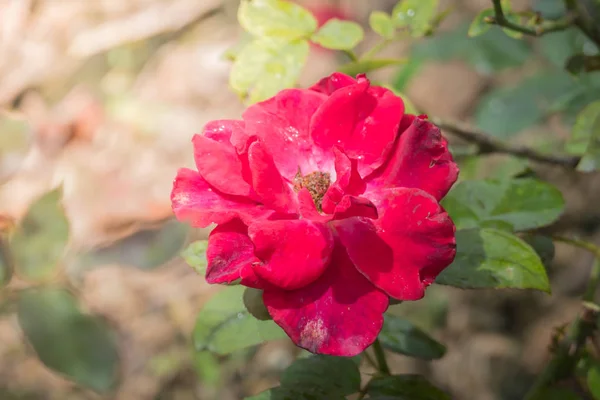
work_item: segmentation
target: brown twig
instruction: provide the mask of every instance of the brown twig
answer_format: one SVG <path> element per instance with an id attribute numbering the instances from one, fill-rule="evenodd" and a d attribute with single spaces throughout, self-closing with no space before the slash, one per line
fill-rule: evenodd
<path id="1" fill-rule="evenodd" d="M 563 19 L 551 21 L 541 21 L 541 23 L 532 27 L 524 26 L 515 23 L 509 20 L 504 12 L 501 2 L 501 0 L 492 0 L 494 8 L 495 15 L 486 19 L 486 22 L 500 26 L 521 33 L 532 36 L 541 36 L 548 33 L 564 30 L 572 26 L 576 19 L 575 14 L 569 14 Z"/>
<path id="2" fill-rule="evenodd" d="M 579 163 L 579 157 L 559 154 L 546 154 L 526 146 L 510 144 L 494 137 L 482 131 L 459 122 L 448 121 L 436 118 L 429 119 L 441 129 L 447 131 L 464 140 L 477 145 L 479 149 L 479 154 L 487 154 L 494 153 L 509 154 L 517 157 L 524 158 L 541 163 L 556 165 L 568 168 L 573 168 Z"/>

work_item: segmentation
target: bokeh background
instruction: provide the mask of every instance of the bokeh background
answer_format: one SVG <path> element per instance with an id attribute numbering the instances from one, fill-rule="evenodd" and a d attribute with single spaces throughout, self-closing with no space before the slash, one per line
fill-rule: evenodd
<path id="1" fill-rule="evenodd" d="M 168 193 L 178 167 L 193 166 L 191 138 L 208 120 L 239 117 L 245 106 L 228 87 L 230 64 L 226 53 L 244 37 L 236 20 L 237 0 L 0 0 L 0 221 L 21 221 L 37 198 L 60 185 L 70 230 L 67 256 L 58 263 L 63 272 L 51 272 L 50 277 L 69 281 L 86 311 L 100 315 L 115 332 L 120 362 L 118 385 L 110 395 L 99 395 L 72 383 L 47 369 L 38 359 L 20 329 L 11 298 L 15 291 L 28 285 L 19 273 L 0 294 L 0 399 L 101 399 L 144 400 L 241 399 L 277 384 L 277 377 L 299 351 L 286 340 L 279 340 L 227 357 L 196 356 L 190 338 L 199 309 L 219 288 L 211 287 L 178 255 L 188 241 L 205 238 L 208 231 L 190 229 L 172 220 Z M 577 111 L 600 93 L 599 88 L 582 81 L 574 95 L 572 80 L 560 69 L 569 55 L 587 44 L 571 31 L 536 39 L 514 40 L 495 28 L 475 40 L 466 37 L 469 20 L 492 3 L 486 0 L 443 0 L 441 10 L 452 6 L 452 12 L 431 39 L 397 41 L 382 53 L 390 57 L 408 57 L 408 64 L 379 71 L 370 78 L 393 86 L 406 95 L 419 110 L 436 117 L 470 123 L 498 137 L 544 149 L 556 149 L 567 136 Z M 460 400 L 518 400 L 546 361 L 553 332 L 574 318 L 592 260 L 586 253 L 557 245 L 554 260 L 549 264 L 553 295 L 518 291 L 462 291 L 445 287 L 432 287 L 423 301 L 394 306 L 392 312 L 403 315 L 448 346 L 447 355 L 431 363 L 390 354 L 393 372 L 419 372 Z M 535 172 L 563 189 L 568 211 L 552 229 L 598 239 L 600 177 L 575 175 L 556 168 L 534 166 Z M 450 140 L 462 165 L 461 178 L 502 177 L 529 167 L 517 158 L 494 156 L 476 162 L 465 144 Z M 335 14 L 367 25 L 369 12 L 376 9 L 390 11 L 396 1 L 378 0 L 300 1 L 322 18 Z M 299 84 L 305 86 L 334 71 L 346 56 L 314 47 Z M 535 9 L 549 16 L 561 15 L 560 0 L 513 0 L 513 10 Z M 27 241 L 27 253 L 35 254 L 63 239 L 52 229 Z M 38 215 L 38 224 L 58 218 L 50 211 Z M 378 40 L 371 32 L 361 46 L 367 49 Z M 364 365 L 365 376 L 373 371 Z"/>

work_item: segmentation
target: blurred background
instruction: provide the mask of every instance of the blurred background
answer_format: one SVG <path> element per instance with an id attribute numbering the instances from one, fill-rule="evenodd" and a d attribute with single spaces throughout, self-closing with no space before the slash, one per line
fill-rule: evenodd
<path id="1" fill-rule="evenodd" d="M 191 138 L 208 120 L 239 117 L 245 106 L 228 87 L 230 64 L 227 53 L 243 36 L 236 18 L 237 0 L 0 0 L 0 229 L 18 222 L 22 227 L 14 247 L 17 269 L 9 286 L 0 291 L 0 399 L 110 399 L 237 400 L 276 385 L 280 374 L 298 352 L 288 340 L 279 340 L 225 357 L 194 353 L 191 338 L 198 311 L 219 288 L 209 286 L 179 255 L 188 241 L 205 238 L 209 231 L 191 230 L 171 219 L 169 193 L 177 168 L 193 166 Z M 478 12 L 492 5 L 489 0 L 443 0 L 440 8 L 452 10 L 431 39 L 397 41 L 382 53 L 390 57 L 408 57 L 408 64 L 379 71 L 370 77 L 405 94 L 418 110 L 443 119 L 465 121 L 495 136 L 547 150 L 560 148 L 579 109 L 600 96 L 599 82 L 574 81 L 562 68 L 568 57 L 589 45 L 577 32 L 566 31 L 536 39 L 514 40 L 495 28 L 473 40 L 466 37 L 469 23 Z M 419 372 L 460 400 L 518 400 L 545 363 L 552 334 L 576 315 L 592 258 L 581 251 L 557 245 L 553 262 L 549 263 L 553 295 L 519 291 L 462 291 L 445 287 L 432 287 L 423 301 L 393 306 L 392 312 L 403 315 L 447 346 L 446 356 L 432 363 L 390 354 L 393 372 Z M 98 394 L 61 377 L 44 366 L 25 337 L 21 325 L 36 331 L 35 311 L 24 318 L 27 304 L 13 302 L 15 293 L 27 287 L 59 283 L 68 289 L 69 301 L 76 298 L 82 312 L 98 315 L 111 332 L 118 359 L 115 384 L 107 394 Z M 575 176 L 557 168 L 533 166 L 534 172 L 560 187 L 567 201 L 567 212 L 552 229 L 598 239 L 600 177 L 592 174 Z M 530 168 L 526 162 L 507 156 L 472 159 L 465 144 L 450 140 L 461 163 L 461 179 L 510 176 Z M 397 1 L 379 0 L 300 1 L 322 21 L 333 16 L 355 20 L 366 27 L 371 10 L 390 10 Z M 344 55 L 313 47 L 299 85 L 309 85 L 347 61 Z M 549 17 L 562 15 L 561 0 L 512 0 L 513 10 L 534 9 Z M 49 321 L 52 336 L 37 338 L 35 347 L 61 348 L 56 338 L 67 339 L 75 327 Z M 76 356 L 57 351 L 54 362 L 69 365 Z M 52 201 L 57 187 L 62 187 L 64 214 Z M 371 31 L 362 45 L 367 50 L 378 40 Z M 364 365 L 365 376 L 373 371 Z M 2 279 L 7 280 L 6 264 Z"/>

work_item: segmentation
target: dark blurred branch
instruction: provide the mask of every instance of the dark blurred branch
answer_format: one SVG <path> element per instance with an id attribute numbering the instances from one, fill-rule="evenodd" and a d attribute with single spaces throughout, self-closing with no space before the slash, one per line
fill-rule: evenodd
<path id="1" fill-rule="evenodd" d="M 544 394 L 549 386 L 573 375 L 574 370 L 584 351 L 588 338 L 592 337 L 596 329 L 599 307 L 593 303 L 596 291 L 600 283 L 600 248 L 594 244 L 584 241 L 561 236 L 552 236 L 553 240 L 569 244 L 586 250 L 594 254 L 595 258 L 583 299 L 583 310 L 581 315 L 573 322 L 564 338 L 555 337 L 555 344 L 552 349 L 552 357 L 527 394 L 524 400 L 536 400 L 544 398 Z"/>
<path id="2" fill-rule="evenodd" d="M 523 26 L 515 23 L 507 19 L 506 14 L 505 14 L 500 0 L 492 0 L 494 8 L 495 15 L 485 20 L 486 22 L 500 26 L 521 33 L 532 36 L 541 36 L 548 33 L 564 30 L 572 26 L 576 18 L 571 14 L 562 19 L 550 21 L 541 20 L 541 23 L 532 27 Z"/>
<path id="3" fill-rule="evenodd" d="M 537 162 L 556 165 L 568 168 L 573 168 L 579 163 L 579 157 L 566 155 L 554 154 L 545 154 L 529 147 L 507 143 L 484 132 L 458 122 L 454 122 L 443 120 L 436 118 L 430 118 L 431 121 L 443 130 L 447 131 L 468 142 L 476 144 L 479 150 L 479 154 L 487 154 L 494 153 L 509 154 L 517 157 L 524 158 Z"/>
<path id="4" fill-rule="evenodd" d="M 564 0 L 565 6 L 569 12 L 576 16 L 574 20 L 574 24 L 592 41 L 596 44 L 596 45 L 600 50 L 600 26 L 599 26 L 596 18 L 594 18 L 595 10 L 588 9 L 595 6 L 592 4 L 583 4 L 583 1 L 573 0 Z"/>

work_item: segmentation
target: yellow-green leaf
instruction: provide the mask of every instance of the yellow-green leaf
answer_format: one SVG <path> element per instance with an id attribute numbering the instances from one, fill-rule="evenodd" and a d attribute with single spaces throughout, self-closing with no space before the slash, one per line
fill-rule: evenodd
<path id="1" fill-rule="evenodd" d="M 367 60 L 361 60 L 354 62 L 347 63 L 342 65 L 337 68 L 338 71 L 349 75 L 354 76 L 361 73 L 367 73 L 376 70 L 392 66 L 400 65 L 406 63 L 406 59 L 371 59 Z"/>
<path id="2" fill-rule="evenodd" d="M 491 9 L 486 9 L 480 12 L 474 19 L 469 27 L 468 34 L 469 37 L 473 37 L 478 36 L 486 32 L 490 29 L 491 25 L 487 22 L 486 23 L 486 18 L 491 17 L 495 15 L 494 10 L 490 8 Z"/>
<path id="3" fill-rule="evenodd" d="M 242 27 L 248 32 L 259 37 L 269 37 L 290 40 L 307 37 L 317 29 L 317 21 L 310 12 L 299 5 L 291 2 L 280 0 L 242 0 L 238 12 L 238 19 Z"/>
<path id="4" fill-rule="evenodd" d="M 309 53 L 309 46 L 307 40 L 297 40 L 289 42 L 280 40 L 255 40 L 245 47 L 239 54 L 234 63 L 230 76 L 230 85 L 238 94 L 252 103 L 264 100 L 274 95 L 281 90 L 294 86 Z"/>
<path id="5" fill-rule="evenodd" d="M 394 24 L 390 15 L 382 11 L 373 11 L 370 15 L 369 22 L 371 29 L 379 35 L 387 39 L 393 38 L 395 31 Z"/>
<path id="6" fill-rule="evenodd" d="M 435 18 L 439 0 L 401 0 L 394 8 L 392 14 L 393 20 L 397 28 L 403 28 L 407 27 L 413 37 L 420 37 L 429 33 L 432 28 L 432 23 Z"/>
<path id="7" fill-rule="evenodd" d="M 312 35 L 311 40 L 325 48 L 337 50 L 348 50 L 352 49 L 364 39 L 364 33 L 362 27 L 356 23 L 351 21 L 345 21 L 337 19 L 331 19 L 320 28 L 316 33 Z"/>

